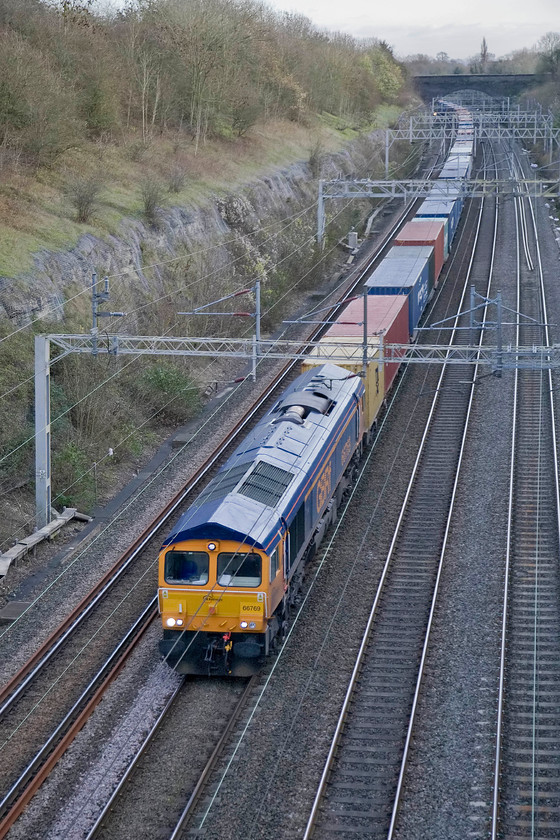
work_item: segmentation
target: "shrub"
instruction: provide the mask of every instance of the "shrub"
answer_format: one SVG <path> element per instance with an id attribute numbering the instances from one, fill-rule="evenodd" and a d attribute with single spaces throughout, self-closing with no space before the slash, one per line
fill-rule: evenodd
<path id="1" fill-rule="evenodd" d="M 313 179 L 320 179 L 324 156 L 324 148 L 320 139 L 318 139 L 310 151 L 309 159 L 308 161 L 311 171 Z"/>
<path id="2" fill-rule="evenodd" d="M 130 142 L 126 148 L 127 155 L 132 162 L 140 162 L 144 156 L 147 150 L 148 146 L 146 143 L 140 140 Z"/>
<path id="3" fill-rule="evenodd" d="M 103 187 L 102 183 L 96 175 L 91 177 L 75 177 L 65 186 L 65 194 L 76 212 L 76 220 L 81 223 L 87 223 L 91 218 L 99 206 L 99 199 L 101 191 Z"/>
<path id="4" fill-rule="evenodd" d="M 243 136 L 257 121 L 261 115 L 262 109 L 259 102 L 256 99 L 249 96 L 241 97 L 236 98 L 232 106 L 232 128 L 234 133 L 239 137 Z"/>
<path id="5" fill-rule="evenodd" d="M 81 100 L 81 111 L 85 120 L 88 131 L 92 137 L 99 137 L 109 134 L 117 128 L 119 123 L 118 110 L 118 102 L 107 80 L 91 78 L 84 85 Z"/>
<path id="6" fill-rule="evenodd" d="M 56 499 L 56 507 L 69 506 L 78 506 L 89 510 L 94 503 L 97 489 L 95 485 L 95 476 L 90 459 L 82 447 L 76 441 L 68 441 L 52 454 L 53 500 Z"/>
<path id="7" fill-rule="evenodd" d="M 158 228 L 160 223 L 161 208 L 164 203 L 164 192 L 160 183 L 152 179 L 147 179 L 141 185 L 141 195 L 143 207 L 142 211 L 145 219 L 151 227 Z"/>
<path id="8" fill-rule="evenodd" d="M 168 189 L 170 193 L 180 193 L 185 186 L 186 180 L 186 171 L 178 163 L 170 170 L 169 177 Z"/>
<path id="9" fill-rule="evenodd" d="M 148 406 L 153 414 L 157 412 L 159 418 L 167 422 L 179 423 L 183 422 L 193 415 L 200 407 L 200 392 L 198 386 L 191 377 L 178 366 L 172 362 L 163 361 L 152 364 L 142 373 L 137 381 L 136 390 L 145 410 Z"/>

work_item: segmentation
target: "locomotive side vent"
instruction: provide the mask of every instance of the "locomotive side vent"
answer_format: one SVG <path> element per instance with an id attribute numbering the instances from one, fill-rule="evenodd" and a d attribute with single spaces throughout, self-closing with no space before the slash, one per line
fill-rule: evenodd
<path id="1" fill-rule="evenodd" d="M 267 506 L 274 507 L 278 502 L 294 477 L 294 473 L 285 470 L 261 460 L 239 488 L 238 492 Z"/>

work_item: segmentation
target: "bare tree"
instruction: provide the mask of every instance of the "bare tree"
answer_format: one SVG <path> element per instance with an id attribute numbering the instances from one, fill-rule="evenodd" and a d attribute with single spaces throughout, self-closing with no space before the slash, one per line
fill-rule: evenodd
<path id="1" fill-rule="evenodd" d="M 483 37 L 480 53 L 481 72 L 486 73 L 488 69 L 489 54 L 488 49 L 487 43 L 485 37 Z"/>
<path id="2" fill-rule="evenodd" d="M 551 31 L 542 36 L 537 43 L 537 49 L 540 54 L 540 58 L 538 68 L 542 72 L 547 72 L 556 75 L 560 74 L 560 33 Z"/>

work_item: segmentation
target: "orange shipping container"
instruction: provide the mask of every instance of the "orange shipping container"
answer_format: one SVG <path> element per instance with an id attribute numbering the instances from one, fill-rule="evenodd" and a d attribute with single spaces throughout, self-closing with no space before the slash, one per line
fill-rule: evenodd
<path id="1" fill-rule="evenodd" d="M 444 250 L 444 222 L 426 219 L 422 221 L 417 219 L 413 222 L 407 222 L 395 238 L 394 246 L 429 245 L 434 246 L 435 276 L 435 282 L 436 286 L 445 259 Z"/>

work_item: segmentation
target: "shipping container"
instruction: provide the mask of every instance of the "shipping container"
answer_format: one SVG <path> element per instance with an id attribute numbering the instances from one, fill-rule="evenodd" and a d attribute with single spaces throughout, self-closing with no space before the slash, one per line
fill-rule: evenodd
<path id="1" fill-rule="evenodd" d="M 468 155 L 473 156 L 473 149 L 474 145 L 472 140 L 457 140 L 450 149 L 449 156 L 456 154 Z"/>
<path id="2" fill-rule="evenodd" d="M 442 200 L 449 201 L 455 200 L 456 204 L 454 208 L 453 225 L 452 235 L 450 239 L 451 242 L 458 225 L 465 200 L 461 185 L 457 180 L 454 184 L 453 180 L 438 179 L 434 183 L 430 197 L 438 201 Z M 451 225 L 450 227 L 450 235 L 451 233 Z"/>
<path id="3" fill-rule="evenodd" d="M 434 249 L 432 245 L 418 244 L 409 245 L 401 245 L 392 247 L 385 256 L 385 259 L 397 259 L 402 260 L 403 258 L 420 259 L 424 259 L 428 260 L 428 291 L 430 295 L 435 285 L 436 278 L 435 275 L 435 262 Z"/>
<path id="4" fill-rule="evenodd" d="M 454 151 L 450 151 L 447 157 L 446 161 L 446 165 L 451 163 L 455 161 L 458 162 L 464 162 L 462 161 L 471 162 L 472 160 L 472 155 L 467 151 L 460 150 L 462 148 L 458 148 Z M 462 144 L 458 144 L 459 146 Z"/>
<path id="5" fill-rule="evenodd" d="M 419 224 L 434 223 L 441 223 L 443 226 L 443 240 L 444 262 L 449 255 L 449 216 L 433 217 L 419 217 L 415 216 L 410 223 L 415 225 Z"/>
<path id="6" fill-rule="evenodd" d="M 366 281 L 366 285 L 369 295 L 389 295 L 400 294 L 407 295 L 409 300 L 409 334 L 413 335 L 428 300 L 429 292 L 429 260 L 420 258 L 405 258 L 401 259 L 384 259 L 378 267 Z"/>
<path id="7" fill-rule="evenodd" d="M 363 339 L 351 336 L 338 338 L 326 335 L 321 338 L 318 346 L 314 347 L 302 364 L 302 374 L 316 366 L 324 364 L 330 359 L 337 359 L 332 363 L 360 377 L 363 372 Z M 370 360 L 363 380 L 365 388 L 364 403 L 364 424 L 366 428 L 370 429 L 378 414 L 382 405 L 385 393 L 384 372 L 384 366 L 380 360 L 380 351 L 383 345 L 383 336 L 378 336 L 368 337 L 368 356 Z"/>
<path id="8" fill-rule="evenodd" d="M 454 179 L 438 179 L 434 181 L 430 191 L 429 199 L 449 201 L 452 200 L 459 200 L 463 205 L 463 194 L 461 184 Z"/>
<path id="9" fill-rule="evenodd" d="M 425 245 L 434 247 L 434 285 L 436 285 L 446 256 L 445 251 L 445 227 L 442 221 L 420 220 L 406 223 L 395 238 L 394 241 L 394 246 Z"/>
<path id="10" fill-rule="evenodd" d="M 375 295 L 366 295 L 366 302 L 367 306 L 366 327 L 368 336 L 383 336 L 384 343 L 395 344 L 407 344 L 409 335 L 408 297 L 400 294 L 379 296 Z M 364 328 L 364 303 L 363 298 L 357 298 L 350 302 L 341 314 L 335 323 L 330 326 L 323 338 L 363 338 Z M 385 392 L 389 389 L 400 366 L 398 362 L 384 363 L 384 384 Z"/>
<path id="11" fill-rule="evenodd" d="M 461 212 L 461 203 L 459 199 L 453 200 L 448 200 L 433 198 L 428 198 L 423 203 L 415 215 L 419 218 L 435 218 L 448 217 L 448 247 L 450 248 L 458 226 Z"/>
<path id="12" fill-rule="evenodd" d="M 454 153 L 449 155 L 443 167 L 445 169 L 453 169 L 462 170 L 466 167 L 472 166 L 472 155 L 461 153 Z"/>
<path id="13" fill-rule="evenodd" d="M 469 156 L 458 156 L 456 155 L 448 159 L 440 172 L 438 179 L 463 179 L 469 177 L 472 167 L 472 158 Z"/>

